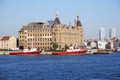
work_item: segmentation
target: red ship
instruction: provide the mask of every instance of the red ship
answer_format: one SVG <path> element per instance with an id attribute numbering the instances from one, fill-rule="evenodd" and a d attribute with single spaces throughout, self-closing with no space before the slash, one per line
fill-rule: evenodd
<path id="1" fill-rule="evenodd" d="M 11 55 L 40 55 L 41 51 L 39 51 L 35 48 L 31 48 L 33 49 L 28 50 L 30 49 L 26 49 L 23 51 L 15 51 L 8 53 Z"/>
<path id="2" fill-rule="evenodd" d="M 72 47 L 70 47 L 70 48 L 63 52 L 54 52 L 51 54 L 56 55 L 74 55 L 81 54 L 85 54 L 87 50 L 86 48 L 75 48 L 75 49 Z"/>

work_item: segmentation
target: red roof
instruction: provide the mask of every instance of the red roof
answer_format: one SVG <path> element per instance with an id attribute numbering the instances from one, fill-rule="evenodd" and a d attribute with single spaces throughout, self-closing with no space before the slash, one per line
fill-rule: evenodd
<path id="1" fill-rule="evenodd" d="M 10 37 L 9 36 L 5 36 L 0 39 L 2 40 L 9 40 Z"/>

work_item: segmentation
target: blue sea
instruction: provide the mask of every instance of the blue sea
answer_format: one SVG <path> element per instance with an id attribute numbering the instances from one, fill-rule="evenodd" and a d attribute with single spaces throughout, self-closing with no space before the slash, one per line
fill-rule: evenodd
<path id="1" fill-rule="evenodd" d="M 86 55 L 88 54 L 82 55 L 66 55 L 68 56 L 62 55 L 49 55 L 31 56 L 26 56 L 10 55 L 0 56 L 0 80 L 120 80 L 120 53 L 115 53 L 111 54 L 104 54 Z"/>

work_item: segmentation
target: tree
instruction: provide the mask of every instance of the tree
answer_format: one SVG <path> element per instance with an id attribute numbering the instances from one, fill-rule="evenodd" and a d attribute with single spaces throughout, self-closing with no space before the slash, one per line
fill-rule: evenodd
<path id="1" fill-rule="evenodd" d="M 56 50 L 58 48 L 58 44 L 57 43 L 53 43 L 53 49 Z"/>
<path id="2" fill-rule="evenodd" d="M 24 46 L 19 46 L 19 49 L 22 50 L 24 49 Z"/>
<path id="3" fill-rule="evenodd" d="M 40 50 L 40 47 L 38 47 L 37 50 Z"/>
<path id="4" fill-rule="evenodd" d="M 69 49 L 69 47 L 66 43 L 65 46 L 65 50 Z"/>
<path id="5" fill-rule="evenodd" d="M 107 49 L 111 49 L 110 43 L 109 43 L 105 45 L 106 50 Z"/>

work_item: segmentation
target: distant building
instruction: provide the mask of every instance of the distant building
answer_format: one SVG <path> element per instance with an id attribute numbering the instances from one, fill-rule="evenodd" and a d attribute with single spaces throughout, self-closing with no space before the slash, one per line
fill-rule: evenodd
<path id="1" fill-rule="evenodd" d="M 13 36 L 4 36 L 0 38 L 0 49 L 8 49 L 6 50 L 12 49 L 17 47 L 17 39 Z"/>
<path id="2" fill-rule="evenodd" d="M 113 44 L 113 48 L 116 49 L 116 48 L 120 48 L 120 39 L 116 37 L 115 36 L 112 40 Z"/>
<path id="3" fill-rule="evenodd" d="M 106 49 L 106 46 L 107 42 L 105 41 L 98 41 L 98 48 L 101 49 Z"/>
<path id="4" fill-rule="evenodd" d="M 33 47 L 44 49 L 48 50 L 52 48 L 53 44 L 56 43 L 58 44 L 59 49 L 64 49 L 66 44 L 67 45 L 69 45 L 67 46 L 73 45 L 73 46 L 77 44 L 83 43 L 84 39 L 84 34 L 82 25 L 80 21 L 80 17 L 78 15 L 77 17 L 77 21 L 76 19 L 75 24 L 73 27 L 70 23 L 68 26 L 64 25 L 62 25 L 59 18 L 58 11 L 56 13 L 56 17 L 53 24 L 53 20 L 51 23 L 50 21 L 50 25 L 45 24 L 47 23 L 41 22 L 31 23 L 27 25 L 22 27 L 20 31 L 18 32 L 19 38 L 19 46 L 23 46 L 24 48 Z M 51 25 L 52 22 L 53 25 Z"/>
<path id="5" fill-rule="evenodd" d="M 111 28 L 109 31 L 109 38 L 117 37 L 116 36 L 116 28 Z"/>
<path id="6" fill-rule="evenodd" d="M 98 42 L 96 41 L 92 41 L 90 44 L 91 48 L 98 48 Z"/>
<path id="7" fill-rule="evenodd" d="M 98 44 L 97 40 L 88 40 L 86 44 L 87 47 L 90 48 L 95 48 L 93 49 L 98 48 Z"/>
<path id="8" fill-rule="evenodd" d="M 99 31 L 99 40 L 104 40 L 102 39 L 106 38 L 106 33 L 104 28 L 100 28 Z"/>

